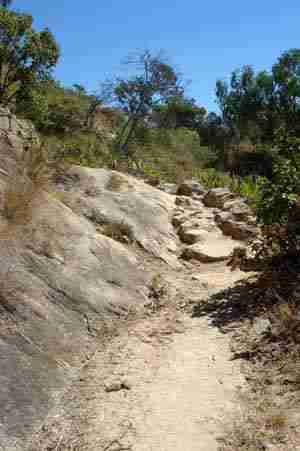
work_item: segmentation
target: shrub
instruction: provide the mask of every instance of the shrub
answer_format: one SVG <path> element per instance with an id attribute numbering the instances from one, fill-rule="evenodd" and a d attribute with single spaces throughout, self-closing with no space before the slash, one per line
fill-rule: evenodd
<path id="1" fill-rule="evenodd" d="M 123 191 L 124 188 L 128 188 L 129 186 L 127 179 L 123 176 L 117 173 L 112 173 L 108 182 L 105 189 L 116 192 L 120 192 Z"/>
<path id="2" fill-rule="evenodd" d="M 112 222 L 97 226 L 97 230 L 102 234 L 122 243 L 127 244 L 133 243 L 134 241 L 134 236 L 132 227 L 128 224 L 123 221 L 119 222 Z"/>
<path id="3" fill-rule="evenodd" d="M 15 224 L 26 223 L 30 218 L 32 205 L 33 201 L 40 192 L 51 188 L 52 180 L 55 173 L 64 169 L 57 154 L 50 156 L 48 147 L 42 145 L 31 145 L 23 150 L 17 158 L 16 162 L 10 175 L 10 179 L 4 193 L 3 214 L 10 223 Z"/>
<path id="4" fill-rule="evenodd" d="M 93 167 L 112 166 L 112 158 L 110 143 L 106 140 L 99 137 L 96 133 L 90 132 L 78 132 L 78 133 L 57 137 L 59 136 L 44 137 L 44 140 L 48 147 L 54 152 L 58 152 L 66 163 L 72 164 L 76 164 L 84 166 Z"/>
<path id="5" fill-rule="evenodd" d="M 60 51 L 57 43 L 52 34 L 48 29 L 38 32 L 33 29 L 33 17 L 26 14 L 21 14 L 4 8 L 0 8 L 1 48 L 1 53 L 0 70 L 2 75 L 0 83 L 0 102 L 5 105 L 8 105 L 29 96 L 32 88 L 40 81 L 46 79 L 51 75 L 51 71 L 58 62 Z"/>
<path id="6" fill-rule="evenodd" d="M 258 219 L 262 226 L 263 235 L 264 239 L 262 245 L 264 252 L 276 254 L 282 253 L 287 254 L 294 253 L 299 251 L 300 235 L 300 223 L 297 217 L 298 205 L 298 194 L 300 191 L 300 184 L 299 171 L 292 161 L 286 158 L 280 158 L 274 167 L 272 180 L 264 179 L 261 184 L 261 195 L 257 207 L 257 213 Z"/>

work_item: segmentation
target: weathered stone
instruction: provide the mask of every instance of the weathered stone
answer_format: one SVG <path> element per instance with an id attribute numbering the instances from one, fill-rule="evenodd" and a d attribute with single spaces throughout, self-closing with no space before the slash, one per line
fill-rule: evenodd
<path id="1" fill-rule="evenodd" d="M 271 324 L 270 320 L 262 318 L 260 318 L 256 320 L 253 326 L 253 328 L 254 330 L 257 335 L 262 335 L 268 332 L 271 328 Z"/>
<path id="2" fill-rule="evenodd" d="M 246 240 L 257 235 L 258 231 L 257 228 L 247 224 L 241 221 L 237 221 L 232 217 L 231 213 L 226 212 L 222 212 L 217 214 L 215 218 L 217 224 L 224 234 L 231 237 L 236 240 Z"/>
<path id="3" fill-rule="evenodd" d="M 180 239 L 185 243 L 188 244 L 193 244 L 199 241 L 203 241 L 204 239 L 205 232 L 201 231 L 203 230 L 195 229 L 186 229 L 188 230 L 181 229 L 179 232 Z"/>
<path id="4" fill-rule="evenodd" d="M 223 188 L 214 188 L 207 192 L 208 193 L 204 196 L 203 201 L 204 205 L 211 208 L 218 208 L 223 209 L 225 203 L 231 200 L 236 198 L 236 195 L 232 193 L 227 189 Z"/>
<path id="5" fill-rule="evenodd" d="M 236 246 L 234 242 L 230 240 L 216 240 L 214 241 L 207 241 L 203 243 L 198 243 L 188 246 L 184 249 L 182 254 L 182 258 L 188 260 L 197 260 L 203 263 L 208 263 L 222 261 L 228 259 Z"/>
<path id="6" fill-rule="evenodd" d="M 205 190 L 203 186 L 198 182 L 195 180 L 187 180 L 180 184 L 178 188 L 177 193 L 178 195 L 191 196 L 194 194 L 204 194 Z"/>
<path id="7" fill-rule="evenodd" d="M 179 206 L 183 206 L 188 207 L 192 205 L 192 199 L 186 196 L 177 196 L 175 202 L 175 204 Z"/>
<path id="8" fill-rule="evenodd" d="M 171 183 L 164 183 L 159 186 L 159 187 L 161 190 L 167 193 L 172 195 L 176 195 L 177 194 L 178 186 L 177 184 Z"/>
<path id="9" fill-rule="evenodd" d="M 172 221 L 172 223 L 174 227 L 178 227 L 185 222 L 188 218 L 187 216 L 182 214 L 178 214 L 178 215 L 173 216 Z"/>
<path id="10" fill-rule="evenodd" d="M 130 390 L 131 388 L 131 384 L 127 379 L 123 379 L 121 380 L 109 381 L 105 382 L 104 387 L 106 392 L 114 392 L 122 390 Z"/>
<path id="11" fill-rule="evenodd" d="M 203 223 L 204 222 L 200 219 L 202 218 L 194 217 L 188 217 L 182 224 L 179 233 L 180 233 L 183 231 L 187 231 L 191 229 L 200 229 Z"/>
<path id="12" fill-rule="evenodd" d="M 250 208 L 240 199 L 235 199 L 235 200 L 227 202 L 226 201 L 223 207 L 224 212 L 225 211 L 230 211 L 231 214 L 236 220 L 241 221 L 247 221 L 250 215 L 251 216 L 252 214 Z"/>

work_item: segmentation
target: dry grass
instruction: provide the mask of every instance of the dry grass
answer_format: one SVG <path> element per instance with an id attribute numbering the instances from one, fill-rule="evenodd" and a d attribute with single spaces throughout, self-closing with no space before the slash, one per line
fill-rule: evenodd
<path id="1" fill-rule="evenodd" d="M 23 150 L 17 157 L 15 164 L 11 171 L 9 180 L 6 188 L 3 194 L 3 213 L 4 217 L 8 222 L 10 226 L 25 224 L 29 221 L 32 215 L 32 209 L 34 201 L 39 195 L 43 191 L 51 189 L 53 177 L 58 170 L 62 170 L 61 162 L 57 160 L 50 161 L 47 148 L 43 145 L 33 145 Z"/>
<path id="2" fill-rule="evenodd" d="M 275 399 L 263 389 L 257 388 L 257 392 L 253 391 L 241 396 L 238 414 L 236 411 L 232 418 L 227 418 L 225 428 L 225 436 L 221 441 L 221 445 L 218 451 L 255 451 L 262 450 L 290 451 L 294 450 L 295 441 L 292 427 L 290 427 L 288 415 L 284 408 L 277 405 Z"/>
<path id="3" fill-rule="evenodd" d="M 125 244 L 132 244 L 134 241 L 134 236 L 132 227 L 128 224 L 123 221 L 119 222 L 109 223 L 97 226 L 97 231 L 104 235 L 109 237 L 115 240 Z"/>
<path id="4" fill-rule="evenodd" d="M 120 174 L 116 173 L 112 173 L 112 174 L 106 186 L 106 189 L 112 191 L 117 192 L 121 192 L 128 189 L 130 186 L 130 185 L 125 177 Z"/>
<path id="5" fill-rule="evenodd" d="M 154 314 L 156 312 L 159 310 L 163 307 L 164 307 L 167 299 L 168 291 L 168 287 L 163 277 L 163 276 L 159 273 L 154 276 L 153 277 L 150 283 L 149 288 L 149 300 L 150 298 L 149 306 Z"/>

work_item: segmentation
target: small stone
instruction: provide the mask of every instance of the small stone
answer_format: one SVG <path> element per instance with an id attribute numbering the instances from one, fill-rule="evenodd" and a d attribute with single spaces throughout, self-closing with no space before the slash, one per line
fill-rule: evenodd
<path id="1" fill-rule="evenodd" d="M 205 189 L 204 188 L 198 181 L 194 180 L 187 180 L 180 184 L 178 188 L 177 193 L 178 195 L 191 196 L 194 194 L 200 195 L 205 193 Z"/>
<path id="2" fill-rule="evenodd" d="M 123 379 L 121 383 L 121 388 L 127 390 L 131 390 L 132 386 L 131 382 L 127 379 Z"/>
<path id="3" fill-rule="evenodd" d="M 224 188 L 215 188 L 213 189 L 212 189 L 204 196 L 203 201 L 204 205 L 208 207 L 214 208 L 218 208 L 223 209 L 225 203 L 236 198 L 237 196 L 229 191 L 228 189 Z"/>
<path id="4" fill-rule="evenodd" d="M 181 206 L 191 206 L 192 204 L 192 199 L 188 198 L 190 197 L 182 196 L 177 196 L 175 202 L 176 205 Z"/>
<path id="5" fill-rule="evenodd" d="M 174 227 L 178 227 L 182 224 L 187 220 L 187 216 L 182 214 L 179 214 L 175 215 L 172 219 L 172 224 Z"/>
<path id="6" fill-rule="evenodd" d="M 106 392 L 110 392 L 119 391 L 122 389 L 122 385 L 120 381 L 109 381 L 111 382 L 107 382 L 104 384 L 105 390 Z"/>
<path id="7" fill-rule="evenodd" d="M 253 326 L 253 328 L 255 332 L 257 335 L 261 335 L 267 333 L 271 328 L 271 322 L 267 319 L 259 318 L 261 319 L 256 320 Z"/>
<path id="8" fill-rule="evenodd" d="M 193 244 L 200 241 L 203 241 L 204 239 L 203 235 L 204 235 L 203 231 L 195 229 L 186 230 L 182 229 L 184 230 L 181 230 L 179 235 L 181 239 L 184 243 L 191 244 Z"/>
<path id="9" fill-rule="evenodd" d="M 178 190 L 178 185 L 173 183 L 164 183 L 159 186 L 159 189 L 167 193 L 172 195 L 176 195 Z"/>
<path id="10" fill-rule="evenodd" d="M 192 275 L 191 278 L 192 280 L 197 281 L 201 281 L 201 276 L 197 275 Z"/>

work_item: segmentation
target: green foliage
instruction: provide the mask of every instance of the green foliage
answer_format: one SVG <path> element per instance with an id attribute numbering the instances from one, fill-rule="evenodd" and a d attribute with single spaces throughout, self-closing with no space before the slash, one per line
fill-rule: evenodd
<path id="1" fill-rule="evenodd" d="M 46 137 L 45 140 L 52 153 L 59 153 L 64 160 L 65 161 L 72 164 L 76 164 L 89 167 L 98 167 L 107 166 L 111 167 L 113 158 L 113 155 L 111 151 L 111 144 L 108 142 L 100 138 L 95 133 L 89 132 L 78 132 L 78 133 L 70 135 L 59 137 L 54 136 Z"/>
<path id="2" fill-rule="evenodd" d="M 32 26 L 33 22 L 32 16 L 11 11 L 5 8 L 0 8 L 0 27 L 1 31 L 0 54 L 0 103 L 7 105 L 18 97 L 27 96 L 28 93 L 37 82 L 48 78 L 53 67 L 57 64 L 60 52 L 57 44 L 51 32 L 47 29 L 40 32 L 35 31 Z"/>
<path id="3" fill-rule="evenodd" d="M 257 210 L 258 218 L 262 224 L 268 225 L 276 223 L 277 224 L 286 224 L 289 218 L 289 214 L 291 210 L 295 205 L 297 199 L 297 195 L 300 191 L 300 175 L 298 170 L 289 159 L 280 158 L 273 169 L 273 176 L 272 180 L 264 179 L 264 180 L 261 186 L 261 198 Z"/>
<path id="4" fill-rule="evenodd" d="M 135 156 L 135 160 L 139 162 L 146 174 L 150 176 L 157 176 L 167 181 L 176 181 L 184 176 L 191 177 L 193 170 L 201 164 L 201 156 L 199 150 L 199 139 L 197 133 L 183 128 L 174 130 L 173 129 L 149 129 L 132 144 L 131 151 Z"/>
<path id="5" fill-rule="evenodd" d="M 227 187 L 231 191 L 245 198 L 248 202 L 251 207 L 255 210 L 260 200 L 261 194 L 261 184 L 263 179 L 260 177 L 248 176 L 243 178 L 229 175 L 219 171 L 213 168 L 208 168 L 206 169 L 202 169 L 197 171 L 195 175 L 204 186 L 209 189 L 221 187 Z"/>
<path id="6" fill-rule="evenodd" d="M 299 120 L 300 116 L 300 49 L 291 49 L 280 56 L 270 72 L 262 71 L 256 74 L 250 66 L 246 66 L 239 70 L 235 70 L 231 75 L 230 83 L 219 80 L 216 86 L 216 92 L 217 98 L 225 125 L 229 128 L 234 142 L 239 143 L 241 139 L 248 137 L 254 144 L 264 142 L 271 143 L 275 140 L 276 131 L 281 127 L 296 136 L 300 136 Z"/>
<path id="7" fill-rule="evenodd" d="M 182 94 L 182 89 L 180 86 L 179 78 L 172 66 L 165 62 L 161 55 L 153 55 L 148 51 L 144 51 L 128 62 L 135 64 L 134 65 L 137 71 L 135 75 L 128 79 L 118 79 L 114 91 L 116 100 L 119 106 L 127 115 L 127 120 L 119 135 L 117 146 L 125 155 L 129 154 L 128 146 L 133 139 L 137 127 L 148 118 L 154 107 L 165 102 L 170 98 Z"/>
<path id="8" fill-rule="evenodd" d="M 92 98 L 85 92 L 84 88 L 80 89 L 76 87 L 72 88 L 65 88 L 57 82 L 53 80 L 38 83 L 32 90 L 29 96 L 19 99 L 17 106 L 17 112 L 34 123 L 37 129 L 44 134 L 57 134 L 55 135 L 70 133 L 80 130 L 85 126 Z"/>
<path id="9" fill-rule="evenodd" d="M 171 97 L 164 103 L 154 107 L 152 118 L 157 125 L 157 126 L 167 128 L 178 128 L 182 127 L 191 129 L 192 130 L 198 130 L 203 121 L 206 114 L 205 108 L 199 107 L 194 99 L 187 98 L 182 95 L 176 95 L 178 96 Z"/>
<path id="10" fill-rule="evenodd" d="M 0 2 L 0 6 L 5 7 L 3 8 L 7 8 L 12 4 L 12 0 L 1 0 Z"/>

